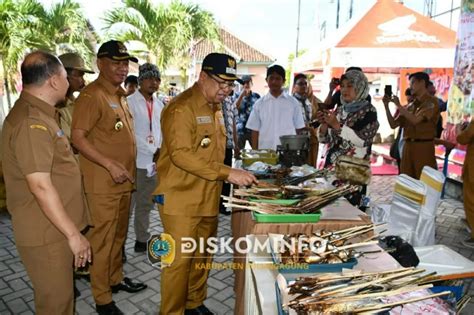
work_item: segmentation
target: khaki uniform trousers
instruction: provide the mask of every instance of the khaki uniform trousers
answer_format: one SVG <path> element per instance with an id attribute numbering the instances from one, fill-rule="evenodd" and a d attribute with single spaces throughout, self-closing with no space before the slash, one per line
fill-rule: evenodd
<path id="1" fill-rule="evenodd" d="M 89 268 L 90 273 L 92 293 L 96 304 L 103 305 L 112 302 L 112 297 L 111 286 L 118 284 L 123 280 L 122 248 L 126 238 L 127 229 L 129 221 L 129 212 L 131 192 L 116 194 L 85 194 L 90 208 L 93 227 L 89 229 L 86 235 L 91 245 L 93 256 L 93 261 Z"/>
<path id="2" fill-rule="evenodd" d="M 205 253 L 181 253 L 181 237 L 191 237 L 196 240 L 198 245 L 200 237 L 205 240 L 210 237 L 216 236 L 218 220 L 216 216 L 209 217 L 164 215 L 160 209 L 160 216 L 164 228 L 164 232 L 171 235 L 175 241 L 176 246 L 174 262 L 168 267 L 162 269 L 161 282 L 161 305 L 160 314 L 165 315 L 182 315 L 185 309 L 192 309 L 201 305 L 207 297 L 207 281 L 209 272 L 209 268 L 199 268 L 199 265 L 212 262 L 212 255 Z"/>
<path id="3" fill-rule="evenodd" d="M 434 143 L 433 141 L 419 142 L 414 142 L 406 141 L 403 148 L 403 153 L 402 155 L 400 173 L 405 174 L 415 179 L 419 179 L 421 175 L 424 166 L 429 166 L 437 170 L 437 165 L 436 161 Z"/>
<path id="4" fill-rule="evenodd" d="M 68 245 L 67 239 L 59 242 L 43 246 L 17 246 L 18 251 L 22 260 L 28 275 L 31 280 L 34 290 L 35 312 L 38 315 L 46 315 L 57 314 L 66 315 L 73 314 L 74 305 L 73 282 L 73 255 Z"/>
<path id="5" fill-rule="evenodd" d="M 474 229 L 471 227 L 474 227 L 474 183 L 470 182 L 469 179 L 470 173 L 469 175 L 470 170 L 465 166 L 462 177 L 463 179 L 463 195 L 464 209 L 467 221 L 471 230 L 471 238 L 474 238 Z"/>

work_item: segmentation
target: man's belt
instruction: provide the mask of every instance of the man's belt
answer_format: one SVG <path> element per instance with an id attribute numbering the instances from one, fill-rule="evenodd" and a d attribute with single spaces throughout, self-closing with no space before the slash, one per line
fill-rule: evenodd
<path id="1" fill-rule="evenodd" d="M 420 139 L 406 138 L 405 141 L 408 142 L 431 142 L 435 140 L 433 139 Z"/>

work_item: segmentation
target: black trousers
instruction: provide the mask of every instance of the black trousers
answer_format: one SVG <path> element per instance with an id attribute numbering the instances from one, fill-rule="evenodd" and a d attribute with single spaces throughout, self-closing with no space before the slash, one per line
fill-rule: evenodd
<path id="1" fill-rule="evenodd" d="M 226 148 L 225 155 L 224 164 L 230 166 L 232 166 L 233 150 L 233 149 Z M 222 195 L 227 196 L 231 195 L 230 194 L 231 184 L 227 182 L 224 182 L 222 190 Z M 225 206 L 222 204 L 226 202 L 221 198 L 220 204 L 220 208 L 223 210 L 225 210 Z"/>

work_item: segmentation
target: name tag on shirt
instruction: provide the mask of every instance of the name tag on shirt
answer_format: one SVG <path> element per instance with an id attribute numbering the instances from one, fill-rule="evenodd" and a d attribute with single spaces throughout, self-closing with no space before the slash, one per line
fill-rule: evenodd
<path id="1" fill-rule="evenodd" d="M 212 123 L 211 117 L 209 116 L 199 116 L 197 117 L 196 117 L 198 125 L 199 124 L 208 124 Z"/>

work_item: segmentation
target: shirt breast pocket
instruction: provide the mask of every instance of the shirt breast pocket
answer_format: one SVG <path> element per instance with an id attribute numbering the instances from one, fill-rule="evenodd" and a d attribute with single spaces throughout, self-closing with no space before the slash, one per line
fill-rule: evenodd
<path id="1" fill-rule="evenodd" d="M 198 125 L 196 132 L 196 136 L 194 148 L 196 153 L 202 153 L 205 155 L 209 155 L 215 145 L 216 140 L 214 126 L 211 124 L 207 125 Z"/>

